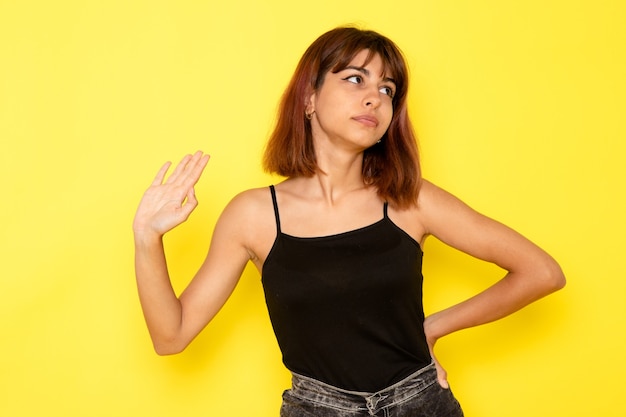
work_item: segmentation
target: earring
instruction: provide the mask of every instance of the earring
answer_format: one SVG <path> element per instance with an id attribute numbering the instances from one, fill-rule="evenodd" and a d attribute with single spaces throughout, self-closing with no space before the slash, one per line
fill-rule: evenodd
<path id="1" fill-rule="evenodd" d="M 306 119 L 311 120 L 312 118 L 312 114 L 313 116 L 314 111 L 310 113 L 306 113 L 305 111 L 305 115 Z"/>

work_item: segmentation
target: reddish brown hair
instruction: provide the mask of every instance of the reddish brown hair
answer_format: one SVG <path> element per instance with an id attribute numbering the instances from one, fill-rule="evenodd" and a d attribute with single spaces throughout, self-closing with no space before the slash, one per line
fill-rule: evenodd
<path id="1" fill-rule="evenodd" d="M 330 71 L 335 73 L 345 69 L 356 55 L 363 50 L 369 50 L 367 62 L 377 55 L 382 59 L 386 74 L 395 80 L 396 90 L 393 100 L 393 116 L 389 127 L 379 143 L 364 151 L 362 174 L 366 184 L 375 186 L 380 197 L 397 207 L 406 208 L 416 204 L 421 175 L 416 139 L 408 114 L 406 100 L 408 85 L 408 69 L 401 51 L 392 41 L 376 32 L 349 27 L 340 27 L 323 34 L 304 53 L 286 90 L 280 103 L 276 125 L 266 147 L 263 163 L 266 171 L 288 177 L 313 176 L 318 170 L 310 123 L 305 116 L 306 102 L 310 94 L 322 86 L 326 74 Z"/>

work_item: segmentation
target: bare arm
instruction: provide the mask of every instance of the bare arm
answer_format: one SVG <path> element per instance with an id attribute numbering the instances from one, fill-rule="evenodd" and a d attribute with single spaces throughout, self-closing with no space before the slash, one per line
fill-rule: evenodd
<path id="1" fill-rule="evenodd" d="M 144 195 L 138 208 L 133 225 L 135 241 L 135 269 L 139 296 L 145 319 L 156 351 L 160 354 L 170 354 L 182 351 L 219 310 L 233 290 L 249 257 L 242 242 L 242 235 L 237 230 L 235 216 L 224 213 L 218 222 L 213 237 L 210 251 L 201 269 L 181 296 L 177 297 L 171 285 L 162 240 L 165 233 L 185 221 L 197 205 L 194 188 L 210 157 L 199 152 L 183 159 L 168 178 L 164 181 L 170 163 L 163 166 Z"/>
<path id="2" fill-rule="evenodd" d="M 431 351 L 438 339 L 453 332 L 493 321 L 506 316 L 522 308 L 530 303 L 565 286 L 565 278 L 557 262 L 539 247 L 515 231 L 504 225 L 478 213 L 450 194 L 425 181 L 420 200 L 420 210 L 426 231 L 447 244 L 477 258 L 494 263 L 507 271 L 505 277 L 479 294 L 465 301 L 427 317 L 424 326 Z M 440 381 L 446 387 L 445 372 L 439 367 Z"/>

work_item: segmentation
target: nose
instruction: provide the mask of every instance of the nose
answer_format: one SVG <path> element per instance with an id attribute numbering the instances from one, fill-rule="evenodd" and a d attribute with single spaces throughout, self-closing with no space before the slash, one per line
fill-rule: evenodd
<path id="1" fill-rule="evenodd" d="M 379 107 L 381 103 L 380 93 L 377 86 L 371 87 L 373 88 L 368 88 L 363 100 L 365 107 L 369 108 L 373 108 L 375 109 Z"/>

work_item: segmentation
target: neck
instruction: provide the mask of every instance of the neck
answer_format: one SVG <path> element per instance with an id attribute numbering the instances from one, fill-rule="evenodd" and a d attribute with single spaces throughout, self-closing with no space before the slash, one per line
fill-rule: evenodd
<path id="1" fill-rule="evenodd" d="M 319 170 L 317 174 L 312 177 L 309 184 L 311 188 L 310 191 L 326 201 L 329 205 L 333 205 L 337 200 L 350 193 L 366 188 L 362 175 L 363 152 L 349 152 L 340 150 L 335 147 L 328 149 L 319 146 L 316 153 Z"/>

